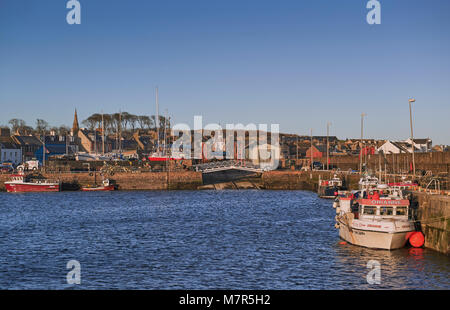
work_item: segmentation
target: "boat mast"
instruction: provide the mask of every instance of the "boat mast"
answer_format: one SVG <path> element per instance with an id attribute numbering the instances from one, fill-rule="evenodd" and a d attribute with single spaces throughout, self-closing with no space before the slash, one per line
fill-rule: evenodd
<path id="1" fill-rule="evenodd" d="M 378 155 L 379 167 L 379 179 L 381 183 L 382 174 L 381 167 L 381 150 L 379 150 L 378 153 L 379 157 Z"/>
<path id="2" fill-rule="evenodd" d="M 44 169 L 45 165 L 45 128 L 43 131 L 43 157 L 42 166 Z"/>
<path id="3" fill-rule="evenodd" d="M 159 113 L 158 96 L 158 87 L 156 87 L 156 110 L 155 123 L 157 134 L 157 142 L 156 140 L 157 148 L 157 154 L 159 155 L 159 121 Z"/>
<path id="4" fill-rule="evenodd" d="M 102 110 L 102 154 L 103 156 L 105 152 L 104 137 L 105 139 L 104 130 L 104 115 Z"/>
<path id="5" fill-rule="evenodd" d="M 119 117 L 119 153 L 122 153 L 122 148 L 121 139 L 122 131 L 121 133 L 122 129 L 121 125 L 122 119 L 122 113 L 120 110 Z"/>
<path id="6" fill-rule="evenodd" d="M 165 114 L 166 116 L 164 118 L 164 133 L 163 131 L 164 142 L 163 155 L 166 156 L 168 152 L 167 151 L 168 142 L 166 141 L 167 139 L 167 125 L 168 111 L 169 110 L 165 109 Z"/>
<path id="7" fill-rule="evenodd" d="M 313 132 L 312 127 L 310 131 L 311 135 L 311 147 L 310 151 L 311 150 L 310 154 L 311 160 L 311 173 L 314 169 L 312 168 L 314 168 L 313 161 Z M 311 175 L 312 177 L 312 174 Z"/>

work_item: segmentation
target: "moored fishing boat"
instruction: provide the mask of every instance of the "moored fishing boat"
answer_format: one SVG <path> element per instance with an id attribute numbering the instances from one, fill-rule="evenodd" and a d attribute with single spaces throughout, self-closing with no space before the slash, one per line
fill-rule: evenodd
<path id="1" fill-rule="evenodd" d="M 94 184 L 92 187 L 91 185 L 83 186 L 81 187 L 81 191 L 113 191 L 117 188 L 116 184 L 114 184 L 108 179 L 103 178 L 101 185 L 97 185 L 97 175 L 95 170 L 94 175 Z"/>
<path id="2" fill-rule="evenodd" d="M 16 175 L 11 175 L 10 181 L 5 182 L 5 187 L 8 192 L 56 192 L 60 191 L 60 182 L 53 182 L 41 177 L 36 176 L 32 175 L 18 174 L 14 174 Z"/>
<path id="3" fill-rule="evenodd" d="M 357 191 L 346 197 L 338 197 L 335 205 L 336 209 L 336 226 L 339 230 L 339 237 L 352 244 L 370 248 L 391 250 L 404 247 L 410 236 L 416 231 L 414 222 L 410 208 L 410 201 L 406 199 L 399 192 L 395 195 L 385 195 L 382 191 L 369 195 L 364 191 Z"/>
<path id="4" fill-rule="evenodd" d="M 321 180 L 319 181 L 318 194 L 320 198 L 331 199 L 336 198 L 334 197 L 338 196 L 341 191 L 345 190 L 345 187 L 343 186 L 343 182 L 336 174 L 329 180 Z"/>
<path id="5" fill-rule="evenodd" d="M 110 183 L 109 179 L 104 179 L 101 185 L 87 186 L 85 186 L 81 187 L 81 191 L 113 191 L 117 188 L 116 187 L 115 185 Z"/>

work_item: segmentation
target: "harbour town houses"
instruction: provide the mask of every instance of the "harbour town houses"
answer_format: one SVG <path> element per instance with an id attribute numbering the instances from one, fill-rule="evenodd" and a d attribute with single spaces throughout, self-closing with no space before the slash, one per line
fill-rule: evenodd
<path id="1" fill-rule="evenodd" d="M 5 162 L 10 162 L 15 165 L 21 164 L 22 160 L 22 153 L 20 148 L 14 144 L 7 142 L 0 142 L 0 162 L 4 163 Z"/>
<path id="2" fill-rule="evenodd" d="M 10 162 L 15 165 L 21 164 L 22 160 L 22 152 L 19 146 L 14 143 L 10 136 L 10 132 L 9 128 L 0 128 L 0 163 Z"/>

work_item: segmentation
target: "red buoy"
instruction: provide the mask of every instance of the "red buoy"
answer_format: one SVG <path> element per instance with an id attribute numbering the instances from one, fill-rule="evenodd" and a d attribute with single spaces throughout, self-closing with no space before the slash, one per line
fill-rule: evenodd
<path id="1" fill-rule="evenodd" d="M 423 246 L 424 244 L 425 239 L 423 234 L 421 234 L 423 233 L 418 231 L 416 232 L 415 232 L 410 236 L 409 241 L 412 246 L 418 248 Z"/>

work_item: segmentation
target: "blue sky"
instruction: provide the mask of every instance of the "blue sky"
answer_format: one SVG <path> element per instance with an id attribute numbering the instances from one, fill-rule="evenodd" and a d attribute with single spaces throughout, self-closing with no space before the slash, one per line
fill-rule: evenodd
<path id="1" fill-rule="evenodd" d="M 408 97 L 416 97 L 414 107 L 415 137 L 432 137 L 435 143 L 450 144 L 449 116 L 450 112 L 450 1 L 380 0 L 382 13 L 381 25 L 367 25 L 366 20 L 366 0 L 265 1 L 261 0 L 157 1 L 145 0 L 79 0 L 82 6 L 81 25 L 67 25 L 66 20 L 66 0 L 25 1 L 21 0 L 0 0 L 0 124 L 6 125 L 10 118 L 21 118 L 34 127 L 36 118 L 43 118 L 52 125 L 71 124 L 75 107 L 81 120 L 96 112 L 116 112 L 120 110 L 138 114 L 154 114 L 154 87 L 159 86 L 160 111 L 167 109 L 174 121 L 192 124 L 194 115 L 202 115 L 205 123 L 279 123 L 282 132 L 308 134 L 311 127 L 316 135 L 326 135 L 326 122 L 332 121 L 331 133 L 341 138 L 360 137 L 360 113 L 367 112 L 365 133 L 370 138 L 406 139 L 409 135 Z"/>

